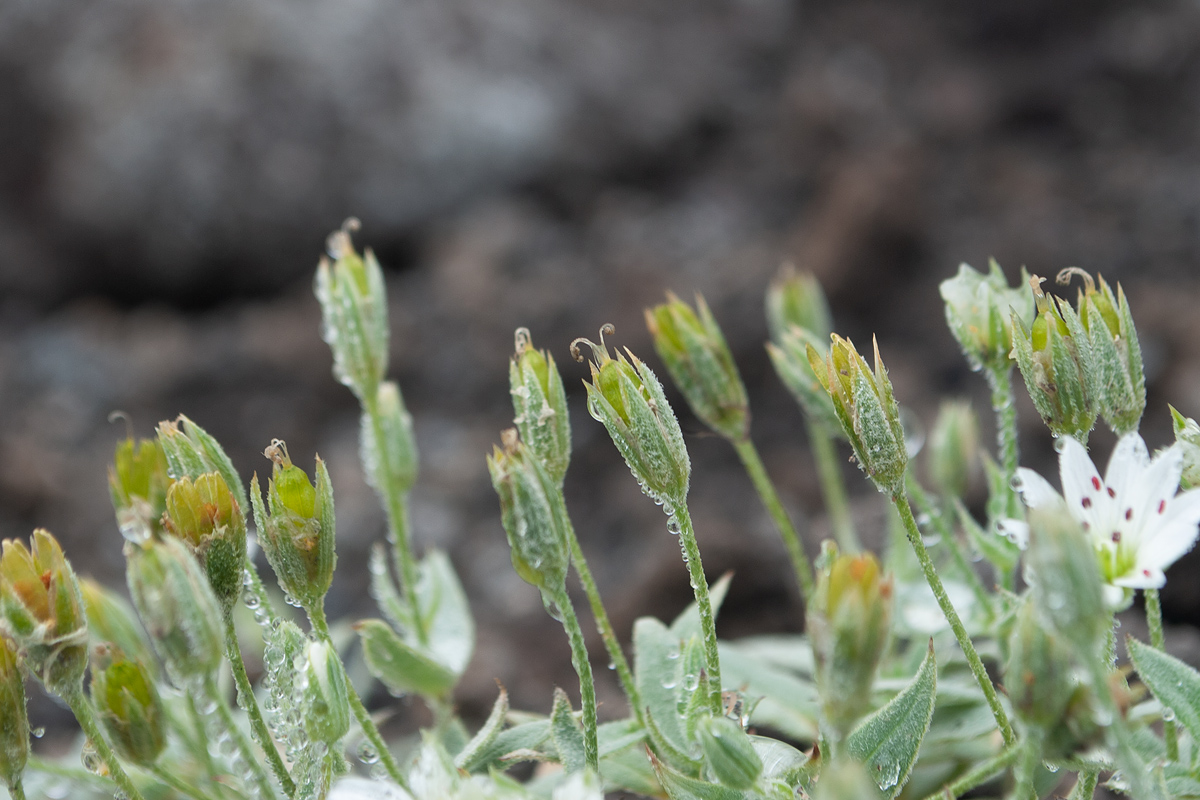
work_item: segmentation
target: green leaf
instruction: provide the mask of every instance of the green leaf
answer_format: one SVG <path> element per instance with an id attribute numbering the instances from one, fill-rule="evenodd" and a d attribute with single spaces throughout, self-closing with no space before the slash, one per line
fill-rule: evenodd
<path id="1" fill-rule="evenodd" d="M 1127 637 L 1127 647 L 1131 660 L 1141 679 L 1163 706 L 1164 712 L 1168 709 L 1173 711 L 1178 722 L 1189 731 L 1194 741 L 1200 740 L 1200 673 L 1179 660 L 1131 637 Z"/>
<path id="2" fill-rule="evenodd" d="M 750 716 L 755 724 L 774 728 L 797 740 L 813 741 L 817 738 L 819 713 L 817 692 L 813 683 L 777 666 L 753 645 L 743 649 L 742 643 L 719 642 L 723 681 L 730 686 L 744 686 L 746 694 L 763 698 Z"/>
<path id="3" fill-rule="evenodd" d="M 671 633 L 681 640 L 686 640 L 693 636 L 703 637 L 697 604 L 693 601 L 684 611 L 680 613 L 670 626 Z M 733 572 L 728 572 L 710 587 L 710 600 L 714 621 L 719 612 L 726 595 L 733 576 Z"/>
<path id="4" fill-rule="evenodd" d="M 614 721 L 601 724 L 597 727 L 598 753 L 601 758 L 637 743 L 644 742 L 646 735 L 646 731 L 634 717 L 629 719 Z"/>
<path id="5" fill-rule="evenodd" d="M 468 764 L 472 763 L 478 754 L 487 750 L 495 741 L 503 729 L 509 708 L 507 692 L 502 686 L 491 713 L 485 723 L 475 735 L 455 757 L 455 766 L 464 770 Z"/>
<path id="6" fill-rule="evenodd" d="M 365 660 L 371 673 L 394 692 L 415 692 L 427 697 L 441 697 L 454 687 L 458 676 L 426 653 L 409 645 L 384 621 L 377 619 L 367 619 L 355 625 L 362 642 Z"/>
<path id="7" fill-rule="evenodd" d="M 429 649 L 437 660 L 456 675 L 461 675 L 469 662 L 474 648 L 475 631 L 474 622 L 464 590 L 452 564 L 444 552 L 430 548 L 420 565 L 420 576 L 416 589 L 418 603 L 427 619 L 427 629 L 429 633 Z"/>
<path id="8" fill-rule="evenodd" d="M 562 689 L 556 687 L 554 695 L 554 702 L 551 714 L 551 735 L 559 754 L 561 763 L 568 774 L 583 769 L 586 763 L 583 730 L 573 713 L 569 699 Z"/>
<path id="9" fill-rule="evenodd" d="M 679 638 L 657 619 L 642 617 L 635 622 L 633 635 L 635 676 L 642 701 L 663 737 L 676 749 L 686 752 L 687 744 L 680 724 L 676 690 L 677 682 L 676 671 L 681 649 Z"/>
<path id="10" fill-rule="evenodd" d="M 921 742 L 928 730 L 934 709 L 937 683 L 937 669 L 931 640 L 927 654 L 916 676 L 910 686 L 866 719 L 846 739 L 846 751 L 855 759 L 864 764 L 878 786 L 891 798 L 896 797 L 903 788 L 916 761 Z"/>
<path id="11" fill-rule="evenodd" d="M 602 757 L 600 767 L 602 777 L 610 784 L 638 795 L 651 796 L 661 796 L 663 792 L 650 761 L 644 744 L 633 744 Z"/>
<path id="12" fill-rule="evenodd" d="M 387 621 L 407 639 L 413 627 L 410 611 L 402 597 L 389 570 L 385 549 L 383 543 L 377 543 L 372 549 L 369 562 L 370 584 L 370 592 Z"/>
<path id="13" fill-rule="evenodd" d="M 534 752 L 550 738 L 550 720 L 540 719 L 518 725 L 500 732 L 489 745 L 480 749 L 472 758 L 461 764 L 461 768 L 469 772 L 477 772 L 488 768 L 504 760 L 511 754 L 519 752 Z"/>
<path id="14" fill-rule="evenodd" d="M 677 772 L 651 755 L 651 760 L 660 783 L 671 800 L 745 800 L 747 794 L 741 791 L 686 776 Z"/>

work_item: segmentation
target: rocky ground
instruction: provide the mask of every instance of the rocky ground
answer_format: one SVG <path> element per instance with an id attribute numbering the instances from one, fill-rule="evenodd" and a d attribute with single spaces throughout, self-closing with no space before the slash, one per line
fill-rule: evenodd
<path id="1" fill-rule="evenodd" d="M 418 545 L 447 548 L 463 576 L 479 619 L 480 646 L 459 699 L 470 713 L 485 709 L 500 677 L 523 707 L 548 709 L 550 682 L 571 685 L 567 649 L 533 592 L 513 575 L 482 457 L 510 420 L 505 371 L 514 328 L 523 325 L 560 360 L 571 394 L 577 455 L 567 479 L 569 502 L 619 631 L 640 614 L 673 615 L 688 599 L 687 579 L 659 510 L 641 495 L 602 430 L 582 409 L 584 367 L 569 361 L 567 342 L 614 321 L 617 343 L 652 356 L 640 312 L 669 289 L 706 294 L 746 375 L 763 455 L 814 551 L 825 528 L 799 413 L 771 372 L 763 350 L 762 292 L 782 260 L 816 272 L 827 286 L 839 330 L 864 345 L 875 332 L 902 401 L 928 423 L 942 394 L 968 395 L 987 408 L 981 380 L 966 368 L 945 328 L 935 286 L 963 261 L 1050 274 L 1074 264 L 1124 284 L 1143 338 L 1150 402 L 1143 432 L 1153 447 L 1170 441 L 1166 402 L 1200 417 L 1200 137 L 1200 11 L 1185 1 L 1002 3 L 745 0 L 680 4 L 544 0 L 280 1 L 10 0 L 0 13 L 0 315 L 0 536 L 24 536 L 37 524 L 57 532 L 81 570 L 120 583 L 120 541 L 108 505 L 103 468 L 124 425 L 105 420 L 121 409 L 138 435 L 182 411 L 218 436 L 244 474 L 267 467 L 259 452 L 275 436 L 304 464 L 317 450 L 329 462 L 338 498 L 340 567 L 330 604 L 333 615 L 370 613 L 362 588 L 368 546 L 382 536 L 382 516 L 357 464 L 355 403 L 332 378 L 309 280 L 327 232 L 355 213 L 388 271 L 394 344 L 391 364 L 414 414 L 423 461 L 413 508 Z M 709 572 L 738 571 L 722 625 L 726 635 L 799 628 L 801 616 L 779 543 L 728 447 L 682 413 L 695 466 L 693 511 Z M 1169 621 L 1200 624 L 1197 556 L 1178 565 L 1163 596 Z M 1053 471 L 1049 438 L 1022 395 L 1025 463 Z M 868 527 L 880 519 L 880 500 L 847 464 L 856 512 Z M 614 686 L 601 697 L 619 707 Z"/>

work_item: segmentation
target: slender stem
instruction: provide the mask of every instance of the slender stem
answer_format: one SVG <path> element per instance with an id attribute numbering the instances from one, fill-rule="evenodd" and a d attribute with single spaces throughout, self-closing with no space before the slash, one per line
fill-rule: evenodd
<path id="1" fill-rule="evenodd" d="M 141 794 L 121 765 L 115 754 L 107 743 L 96 719 L 95 712 L 85 695 L 81 683 L 68 689 L 60 695 L 67 704 L 79 722 L 86 736 L 107 767 L 111 778 L 117 785 L 128 800 L 144 800 Z"/>
<path id="2" fill-rule="evenodd" d="M 218 772 L 212 756 L 207 747 L 207 736 L 204 728 L 204 724 L 196 704 L 194 696 L 190 693 L 185 692 L 187 703 L 188 712 L 194 728 L 192 732 L 195 737 L 191 742 L 193 751 L 198 751 L 207 776 L 214 782 L 217 778 Z"/>
<path id="3" fill-rule="evenodd" d="M 996 417 L 996 428 L 998 457 L 1006 478 L 1006 485 L 1011 486 L 1011 482 L 1019 465 L 1019 458 L 1016 411 L 1011 374 L 1013 370 L 1009 367 L 1004 369 L 988 369 L 986 373 L 992 392 L 992 404 Z"/>
<path id="4" fill-rule="evenodd" d="M 780 500 L 772 481 L 766 471 L 756 447 L 748 436 L 742 440 L 732 442 L 764 505 L 771 516 L 782 538 L 789 555 L 799 586 L 803 600 L 806 606 L 814 590 L 812 569 L 799 536 Z"/>
<path id="5" fill-rule="evenodd" d="M 214 800 L 214 796 L 207 793 L 197 786 L 190 785 L 156 763 L 149 770 L 157 779 L 185 797 L 189 797 L 195 800 Z"/>
<path id="6" fill-rule="evenodd" d="M 906 497 L 902 490 L 892 496 L 892 500 L 897 509 L 904 524 L 907 537 L 917 556 L 927 581 L 963 652 L 970 668 L 986 699 L 1007 746 L 1015 742 L 1015 734 L 997 695 L 995 688 L 959 616 L 952 605 L 925 546 Z"/>
<path id="7" fill-rule="evenodd" d="M 247 770 L 253 777 L 262 798 L 273 798 L 277 796 L 268 774 L 256 756 L 252 744 L 246 737 L 233 715 L 227 702 L 218 689 L 215 673 L 204 677 L 204 690 L 216 707 L 216 712 L 239 752 Z"/>
<path id="8" fill-rule="evenodd" d="M 980 785 L 994 777 L 1014 762 L 1022 749 L 1018 747 L 1009 747 L 973 768 L 939 791 L 928 796 L 925 800 L 943 800 L 948 797 L 955 798 Z"/>
<path id="9" fill-rule="evenodd" d="M 1145 608 L 1151 644 L 1154 648 L 1161 651 L 1165 651 L 1165 644 L 1160 597 L 1158 589 L 1146 589 L 1144 592 Z M 1179 757 L 1178 740 L 1176 726 L 1174 721 L 1164 719 L 1163 726 L 1167 755 L 1169 761 L 1177 761 Z"/>
<path id="10" fill-rule="evenodd" d="M 924 489 L 910 471 L 906 477 L 906 487 L 921 513 L 928 516 L 942 541 L 946 546 L 963 577 L 968 583 L 981 607 L 990 612 L 992 607 L 992 600 L 977 572 L 966 557 L 955 533 L 948 524 L 943 510 L 932 501 Z"/>
<path id="11" fill-rule="evenodd" d="M 24 790 L 22 781 L 20 775 L 17 775 L 13 781 L 7 787 L 12 800 L 26 800 L 26 796 Z"/>
<path id="12" fill-rule="evenodd" d="M 247 673 L 237 638 L 237 633 L 232 614 L 227 612 L 224 618 L 226 655 L 231 665 L 235 681 L 237 703 L 248 715 L 252 736 L 265 754 L 268 764 L 288 797 L 295 795 L 296 788 L 263 717 Z"/>
<path id="13" fill-rule="evenodd" d="M 858 552 L 861 548 L 850 512 L 841 465 L 837 456 L 835 440 L 823 426 L 806 417 L 808 436 L 818 471 L 818 475 L 826 509 L 835 538 L 842 550 L 848 553 Z"/>
<path id="14" fill-rule="evenodd" d="M 644 713 L 638 689 L 626 657 L 606 611 L 565 505 L 565 499 L 560 489 L 557 495 L 557 501 L 562 504 L 562 516 L 566 524 L 572 561 L 589 603 L 596 624 L 631 708 L 639 722 L 643 722 Z"/>
<path id="15" fill-rule="evenodd" d="M 594 680 L 583 634 L 572 604 L 564 587 L 552 600 L 558 610 L 570 643 L 572 663 L 579 677 L 581 701 L 583 716 L 584 752 L 587 766 L 598 774 L 599 770 L 597 734 L 597 712 Z"/>
<path id="16" fill-rule="evenodd" d="M 722 688 L 719 661 L 718 644 L 708 585 L 704 572 L 699 549 L 696 540 L 692 522 L 685 501 L 674 506 L 674 514 L 679 526 L 679 539 L 690 576 L 691 585 L 694 590 L 704 643 L 710 690 L 710 703 L 715 714 L 721 714 L 721 694 Z"/>
<path id="17" fill-rule="evenodd" d="M 1092 800 L 1097 786 L 1100 772 L 1098 769 L 1089 769 L 1078 772 L 1077 781 L 1070 794 L 1067 800 Z"/>
<path id="18" fill-rule="evenodd" d="M 409 786 L 395 759 L 355 689 L 351 685 L 349 695 L 351 708 L 365 736 L 377 753 L 382 764 L 392 780 L 407 791 Z M 313 629 L 324 642 L 330 645 L 332 651 L 336 654 L 337 650 L 332 639 L 323 607 L 318 605 L 311 608 L 306 608 Z"/>

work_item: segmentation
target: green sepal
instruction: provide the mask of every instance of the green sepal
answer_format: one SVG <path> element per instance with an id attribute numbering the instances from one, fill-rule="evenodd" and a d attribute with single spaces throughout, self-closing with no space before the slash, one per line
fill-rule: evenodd
<path id="1" fill-rule="evenodd" d="M 30 752 L 30 733 L 24 688 L 24 677 L 15 645 L 7 638 L 0 636 L 0 778 L 10 787 L 21 778 Z"/>
<path id="2" fill-rule="evenodd" d="M 1172 406 L 1168 406 L 1172 417 L 1173 427 L 1177 445 L 1181 448 L 1183 456 L 1183 468 L 1180 487 L 1184 492 L 1200 485 L 1200 425 L 1193 419 L 1184 417 L 1179 411 Z"/>
<path id="3" fill-rule="evenodd" d="M 372 674 L 381 681 L 393 692 L 414 692 L 427 697 L 444 697 L 457 683 L 457 674 L 423 651 L 408 644 L 384 620 L 370 619 L 358 622 L 355 626 L 362 643 L 365 660 Z"/>
<path id="4" fill-rule="evenodd" d="M 175 480 L 185 477 L 195 480 L 205 473 L 212 472 L 220 473 L 241 509 L 248 507 L 245 487 L 230 459 L 219 443 L 203 429 L 181 413 L 175 421 L 162 421 L 158 427 L 158 440 L 162 447 L 167 463 L 168 474 Z"/>
<path id="5" fill-rule="evenodd" d="M 80 579 L 80 588 L 88 623 L 91 644 L 111 643 L 116 645 L 124 654 L 146 667 L 152 677 L 156 677 L 158 671 L 151 644 L 133 609 L 126 600 L 115 592 L 88 578 Z"/>
<path id="6" fill-rule="evenodd" d="M 565 390 L 561 376 L 551 353 L 533 348 L 527 328 L 520 328 L 515 333 L 516 351 L 509 364 L 510 393 L 514 412 L 514 423 L 519 429 L 521 437 L 557 486 L 562 484 L 571 457 L 571 432 Z"/>
<path id="7" fill-rule="evenodd" d="M 508 539 L 513 567 L 522 579 L 541 590 L 546 601 L 551 603 L 563 590 L 569 563 L 567 522 L 564 518 L 562 504 L 555 501 L 558 489 L 537 459 L 523 442 L 515 439 L 515 431 L 505 433 L 505 449 L 495 448 L 487 459 L 488 470 L 500 503 L 502 523 Z"/>
<path id="8" fill-rule="evenodd" d="M 824 292 L 819 282 L 812 273 L 798 272 L 790 265 L 786 265 L 771 282 L 765 297 L 765 308 L 768 327 L 772 340 L 778 343 L 792 330 L 797 329 L 809 332 L 820 340 L 827 340 L 833 330 L 832 317 Z"/>
<path id="9" fill-rule="evenodd" d="M 139 662 L 126 660 L 118 653 L 106 666 L 93 665 L 90 692 L 99 717 L 117 751 L 125 759 L 144 768 L 154 764 L 166 746 L 167 738 L 163 705 L 153 679 L 145 666 Z"/>

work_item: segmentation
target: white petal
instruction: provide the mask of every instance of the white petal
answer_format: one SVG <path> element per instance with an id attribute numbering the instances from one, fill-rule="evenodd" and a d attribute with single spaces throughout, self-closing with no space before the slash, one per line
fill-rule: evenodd
<path id="1" fill-rule="evenodd" d="M 1164 573 L 1159 569 L 1146 567 L 1137 569 L 1126 575 L 1115 578 L 1112 582 L 1114 585 L 1134 589 L 1157 589 L 1165 585 L 1166 579 Z"/>
<path id="2" fill-rule="evenodd" d="M 1016 475 L 1018 482 L 1018 490 L 1026 506 L 1030 508 L 1048 508 L 1062 503 L 1063 499 L 1045 479 L 1037 473 L 1027 468 L 1018 468 Z"/>
<path id="3" fill-rule="evenodd" d="M 1162 523 L 1145 531 L 1146 539 L 1138 544 L 1137 558 L 1139 568 L 1166 569 L 1194 546 L 1200 533 L 1200 490 L 1192 490 L 1170 502 Z"/>
<path id="4" fill-rule="evenodd" d="M 1030 530 L 1029 525 L 1022 521 L 1009 518 L 1000 520 L 997 524 L 997 533 L 1003 536 L 1015 544 L 1022 550 L 1027 549 L 1029 540 Z"/>
<path id="5" fill-rule="evenodd" d="M 1069 512 L 1077 518 L 1089 522 L 1094 529 L 1098 517 L 1103 515 L 1102 509 L 1107 509 L 1110 501 L 1103 489 L 1103 484 L 1096 468 L 1083 445 L 1072 437 L 1063 437 L 1061 441 L 1060 464 L 1060 474 L 1064 496 Z"/>
<path id="6" fill-rule="evenodd" d="M 1149 526 L 1156 522 L 1163 522 L 1163 513 L 1173 504 L 1172 499 L 1177 491 L 1182 470 L 1183 451 L 1177 444 L 1157 454 L 1143 474 L 1136 490 L 1136 496 L 1131 496 L 1128 502 L 1135 508 L 1135 514 L 1143 514 L 1139 518 L 1142 526 Z"/>
<path id="7" fill-rule="evenodd" d="M 1128 498 L 1129 492 L 1137 486 L 1140 478 L 1151 463 L 1144 440 L 1136 432 L 1124 435 L 1118 441 L 1110 457 L 1104 480 L 1108 487 L 1113 489 L 1119 497 Z M 1131 498 L 1121 500 L 1127 506 Z"/>

